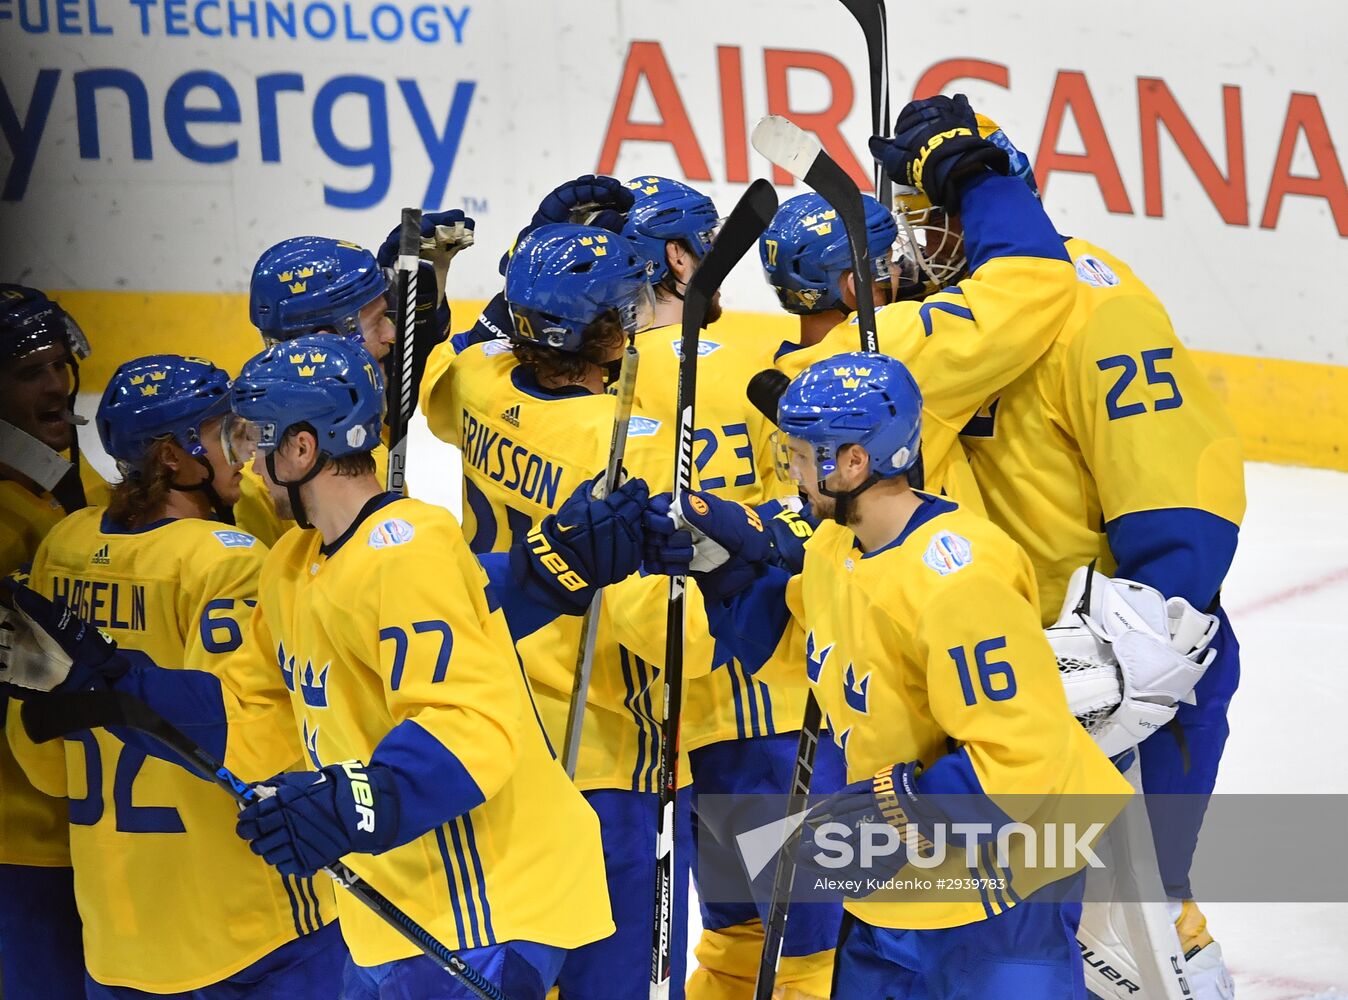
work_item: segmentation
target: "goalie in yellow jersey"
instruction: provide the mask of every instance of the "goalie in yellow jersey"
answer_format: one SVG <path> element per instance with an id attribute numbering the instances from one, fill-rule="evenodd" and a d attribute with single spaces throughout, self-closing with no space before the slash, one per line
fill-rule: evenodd
<path id="1" fill-rule="evenodd" d="M 742 507 L 703 493 L 690 494 L 679 517 L 692 529 L 697 553 L 717 566 L 703 591 L 714 633 L 750 664 L 760 662 L 782 637 L 796 644 L 833 735 L 845 753 L 850 786 L 814 805 L 804 819 L 796 886 L 843 887 L 846 913 L 835 967 L 834 996 L 990 1000 L 1019 997 L 1086 998 L 1083 968 L 1074 933 L 1081 911 L 1082 868 L 1090 854 L 1059 850 L 1052 858 L 1006 836 L 1012 826 L 1044 844 L 1084 814 L 1103 826 L 1124 803 L 1131 788 L 1068 711 L 1052 650 L 1040 626 L 1033 572 L 1026 554 L 997 527 L 946 499 L 912 490 L 906 478 L 918 458 L 923 402 L 904 365 L 884 355 L 849 353 L 816 364 L 792 382 L 779 404 L 779 427 L 788 436 L 789 472 L 824 520 L 807 544 L 800 573 L 768 565 L 762 524 Z M 647 554 L 648 567 L 663 559 L 659 550 Z"/>
<path id="2" fill-rule="evenodd" d="M 277 345 L 250 361 L 234 384 L 233 409 L 253 423 L 260 463 L 273 498 L 316 527 L 289 532 L 267 557 L 242 645 L 216 675 L 136 665 L 52 603 L 20 590 L 0 641 L 0 679 L 42 691 L 106 686 L 141 698 L 193 733 L 234 772 L 276 789 L 240 814 L 237 832 L 283 873 L 307 877 L 338 858 L 510 997 L 543 1000 L 568 950 L 612 934 L 596 818 L 557 764 L 543 732 L 494 590 L 448 511 L 381 490 L 369 454 L 383 414 L 383 382 L 366 351 L 336 336 L 316 335 Z M 589 501 L 589 484 L 538 529 L 553 557 L 537 560 L 538 541 L 512 561 L 513 580 L 529 591 L 531 571 L 555 573 L 563 551 L 580 585 L 623 578 L 638 561 L 645 486 L 635 479 L 602 501 Z M 337 895 L 341 927 L 350 952 L 343 989 L 348 1000 L 404 995 L 448 1000 L 468 996 L 465 987 L 349 895 Z M 305 755 L 315 770 L 268 776 L 288 762 L 272 748 L 283 733 L 288 751 Z M 614 560 L 619 550 L 635 550 L 632 560 Z M 504 601 L 521 588 L 499 590 Z"/>
<path id="3" fill-rule="evenodd" d="M 236 809 L 220 791 L 168 761 L 152 759 L 104 729 L 80 732 L 69 740 L 32 744 L 14 710 L 6 728 L 17 758 L 36 786 L 69 800 L 69 828 L 77 900 L 83 918 L 88 997 L 109 1000 L 159 994 L 230 997 L 247 988 L 254 995 L 328 1000 L 339 989 L 345 956 L 329 881 L 278 873 L 252 854 L 231 832 Z M 122 474 L 107 505 L 86 507 L 52 528 L 35 555 L 29 586 L 45 596 L 64 602 L 129 650 L 215 677 L 242 643 L 266 549 L 249 535 L 216 519 L 238 494 L 243 457 L 235 447 L 244 423 L 229 411 L 230 380 L 225 372 L 200 359 L 158 354 L 125 363 L 112 375 L 95 417 L 102 443 Z M 304 756 L 292 737 L 275 748 L 295 766 Z"/>

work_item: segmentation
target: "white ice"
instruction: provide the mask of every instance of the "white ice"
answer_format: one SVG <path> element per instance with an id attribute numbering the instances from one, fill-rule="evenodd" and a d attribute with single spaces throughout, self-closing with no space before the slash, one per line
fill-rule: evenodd
<path id="1" fill-rule="evenodd" d="M 1348 648 L 1348 473 L 1250 463 L 1246 468 L 1249 503 L 1236 559 L 1222 596 L 1242 646 L 1242 680 L 1231 707 L 1231 730 L 1218 783 L 1218 792 L 1348 794 L 1348 672 L 1343 651 Z M 1210 929 L 1221 943 L 1234 976 L 1239 1000 L 1348 1000 L 1348 904 L 1328 903 L 1205 904 Z M 461 513 L 460 463 L 457 451 L 432 437 L 419 415 L 410 434 L 409 480 L 413 494 Z M 99 471 L 113 472 L 90 427 L 83 428 L 81 439 Z M 1277 856 L 1277 843 L 1250 843 L 1247 863 L 1261 866 Z M 690 915 L 690 946 L 701 929 L 694 901 Z M 81 397 L 79 411 L 91 417 L 97 397 Z M 1326 867 L 1343 867 L 1344 856 L 1325 858 Z"/>

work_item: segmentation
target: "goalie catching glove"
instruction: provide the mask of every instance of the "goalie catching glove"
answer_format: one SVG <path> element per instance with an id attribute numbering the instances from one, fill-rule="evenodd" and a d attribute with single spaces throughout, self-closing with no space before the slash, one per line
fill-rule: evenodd
<path id="1" fill-rule="evenodd" d="M 1056 656 L 1070 709 L 1106 754 L 1115 758 L 1166 725 L 1175 716 L 1179 702 L 1194 703 L 1193 689 L 1217 654 L 1209 648 L 1219 626 L 1217 617 L 1197 611 L 1184 598 L 1165 598 L 1153 588 L 1132 581 L 1109 578 L 1085 566 L 1072 575 L 1058 621 L 1045 631 Z"/>

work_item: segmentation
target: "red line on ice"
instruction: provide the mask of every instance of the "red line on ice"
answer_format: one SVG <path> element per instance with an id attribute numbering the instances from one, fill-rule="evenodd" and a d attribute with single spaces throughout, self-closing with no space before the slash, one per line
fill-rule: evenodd
<path id="1" fill-rule="evenodd" d="M 1348 566 L 1342 568 L 1313 580 L 1290 587 L 1254 601 L 1232 612 L 1232 617 L 1238 621 L 1240 617 L 1250 615 L 1287 602 L 1312 594 L 1341 582 L 1348 581 Z"/>

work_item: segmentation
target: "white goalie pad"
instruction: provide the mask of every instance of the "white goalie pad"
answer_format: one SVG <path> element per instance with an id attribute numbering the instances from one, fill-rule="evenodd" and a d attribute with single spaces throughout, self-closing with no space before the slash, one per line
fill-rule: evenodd
<path id="1" fill-rule="evenodd" d="M 1170 722 L 1180 701 L 1193 702 L 1193 690 L 1216 654 L 1209 647 L 1220 623 L 1216 617 L 1198 612 L 1182 598 L 1165 598 L 1153 588 L 1127 580 L 1108 578 L 1086 566 L 1073 573 L 1058 621 L 1045 632 L 1057 658 L 1070 709 L 1109 757 L 1122 753 Z"/>

